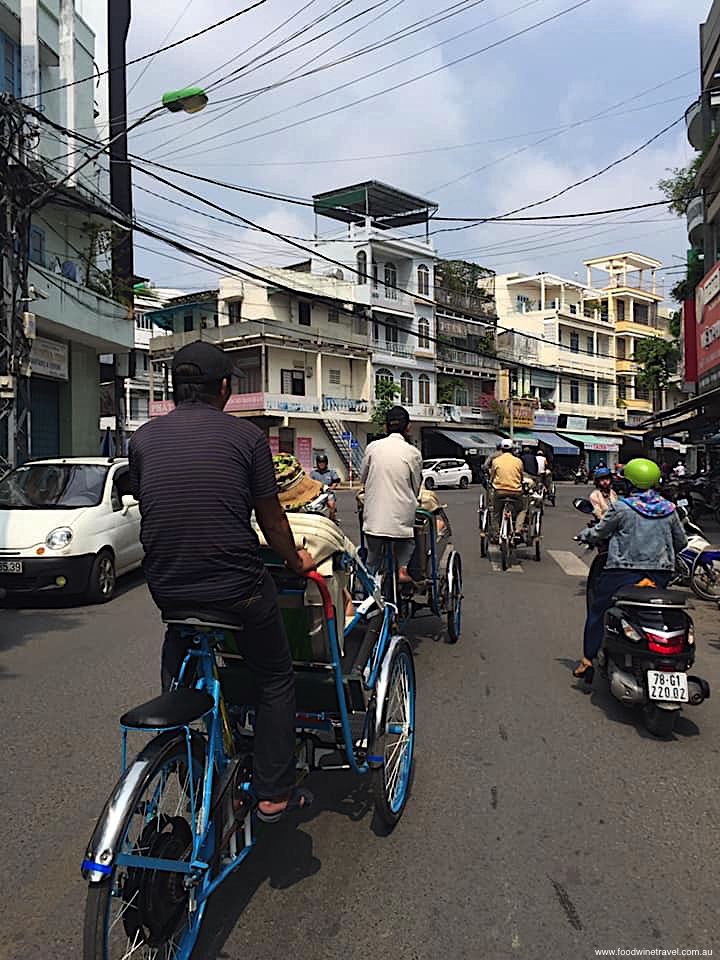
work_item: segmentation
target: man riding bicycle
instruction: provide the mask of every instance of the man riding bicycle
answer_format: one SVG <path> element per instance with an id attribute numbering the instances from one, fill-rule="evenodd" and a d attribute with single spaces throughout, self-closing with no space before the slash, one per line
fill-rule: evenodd
<path id="1" fill-rule="evenodd" d="M 505 502 L 510 502 L 514 519 L 522 509 L 524 501 L 524 493 L 523 486 L 524 472 L 522 460 L 513 454 L 513 440 L 504 438 L 501 442 L 501 454 L 492 461 L 490 475 L 490 488 L 493 504 L 493 513 L 495 537 L 499 528 Z"/>
<path id="2" fill-rule="evenodd" d="M 254 758 L 254 787 L 259 800 L 258 817 L 273 822 L 289 808 L 307 805 L 312 797 L 295 789 L 295 692 L 293 666 L 273 581 L 264 567 L 257 537 L 251 524 L 252 509 L 268 544 L 293 572 L 301 576 L 315 569 L 309 553 L 297 548 L 284 511 L 279 503 L 270 447 L 262 431 L 245 419 L 226 415 L 223 410 L 231 394 L 233 368 L 229 357 L 217 346 L 198 340 L 176 352 L 172 370 L 175 411 L 142 425 L 132 438 L 129 451 L 131 491 L 140 504 L 144 568 L 150 592 L 166 621 L 192 616 L 210 622 L 237 625 L 236 642 L 258 686 Z M 186 656 L 188 642 L 177 626 L 168 625 L 162 653 L 162 686 L 167 691 L 178 677 Z"/>

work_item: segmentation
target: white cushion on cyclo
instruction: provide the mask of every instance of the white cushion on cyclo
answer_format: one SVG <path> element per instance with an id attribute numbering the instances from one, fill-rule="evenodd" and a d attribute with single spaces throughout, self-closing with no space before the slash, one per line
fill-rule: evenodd
<path id="1" fill-rule="evenodd" d="M 297 546 L 306 549 L 316 562 L 318 572 L 324 577 L 329 589 L 335 610 L 338 636 L 342 653 L 345 603 L 344 591 L 348 583 L 348 571 L 333 569 L 333 558 L 336 554 L 344 553 L 355 559 L 358 549 L 344 534 L 340 527 L 328 518 L 318 514 L 288 513 L 287 518 Z M 306 590 L 305 605 L 312 607 L 321 607 L 321 599 L 316 585 L 310 582 Z M 263 534 L 256 525 L 256 529 L 261 545 L 268 546 Z"/>

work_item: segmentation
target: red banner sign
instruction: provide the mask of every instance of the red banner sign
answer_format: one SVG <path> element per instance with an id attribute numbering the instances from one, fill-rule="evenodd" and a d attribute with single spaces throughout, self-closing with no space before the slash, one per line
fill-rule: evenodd
<path id="1" fill-rule="evenodd" d="M 720 365 L 720 262 L 710 271 L 696 289 L 697 374 L 699 379 Z"/>
<path id="2" fill-rule="evenodd" d="M 296 456 L 302 466 L 306 472 L 310 472 L 313 468 L 312 461 L 312 453 L 313 445 L 312 438 L 296 437 Z"/>

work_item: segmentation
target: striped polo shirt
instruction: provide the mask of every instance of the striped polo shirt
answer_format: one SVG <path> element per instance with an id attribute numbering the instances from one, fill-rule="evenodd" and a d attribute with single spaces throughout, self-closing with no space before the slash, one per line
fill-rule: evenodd
<path id="1" fill-rule="evenodd" d="M 255 500 L 276 495 L 277 491 L 270 448 L 263 431 L 245 419 L 235 418 L 201 402 L 181 403 L 175 410 L 140 427 L 131 439 L 129 450 L 131 490 L 141 506 L 141 540 L 145 551 L 144 570 L 153 599 L 161 609 L 231 603 L 249 597 L 264 573 L 257 537 L 249 523 Z"/>

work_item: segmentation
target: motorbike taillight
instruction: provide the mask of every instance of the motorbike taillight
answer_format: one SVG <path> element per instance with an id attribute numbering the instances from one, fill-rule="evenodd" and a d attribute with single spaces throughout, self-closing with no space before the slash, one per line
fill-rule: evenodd
<path id="1" fill-rule="evenodd" d="M 646 635 L 648 639 L 648 646 L 650 651 L 663 655 L 679 654 L 683 652 L 684 633 L 666 633 L 660 634 L 651 632 L 646 629 Z"/>

